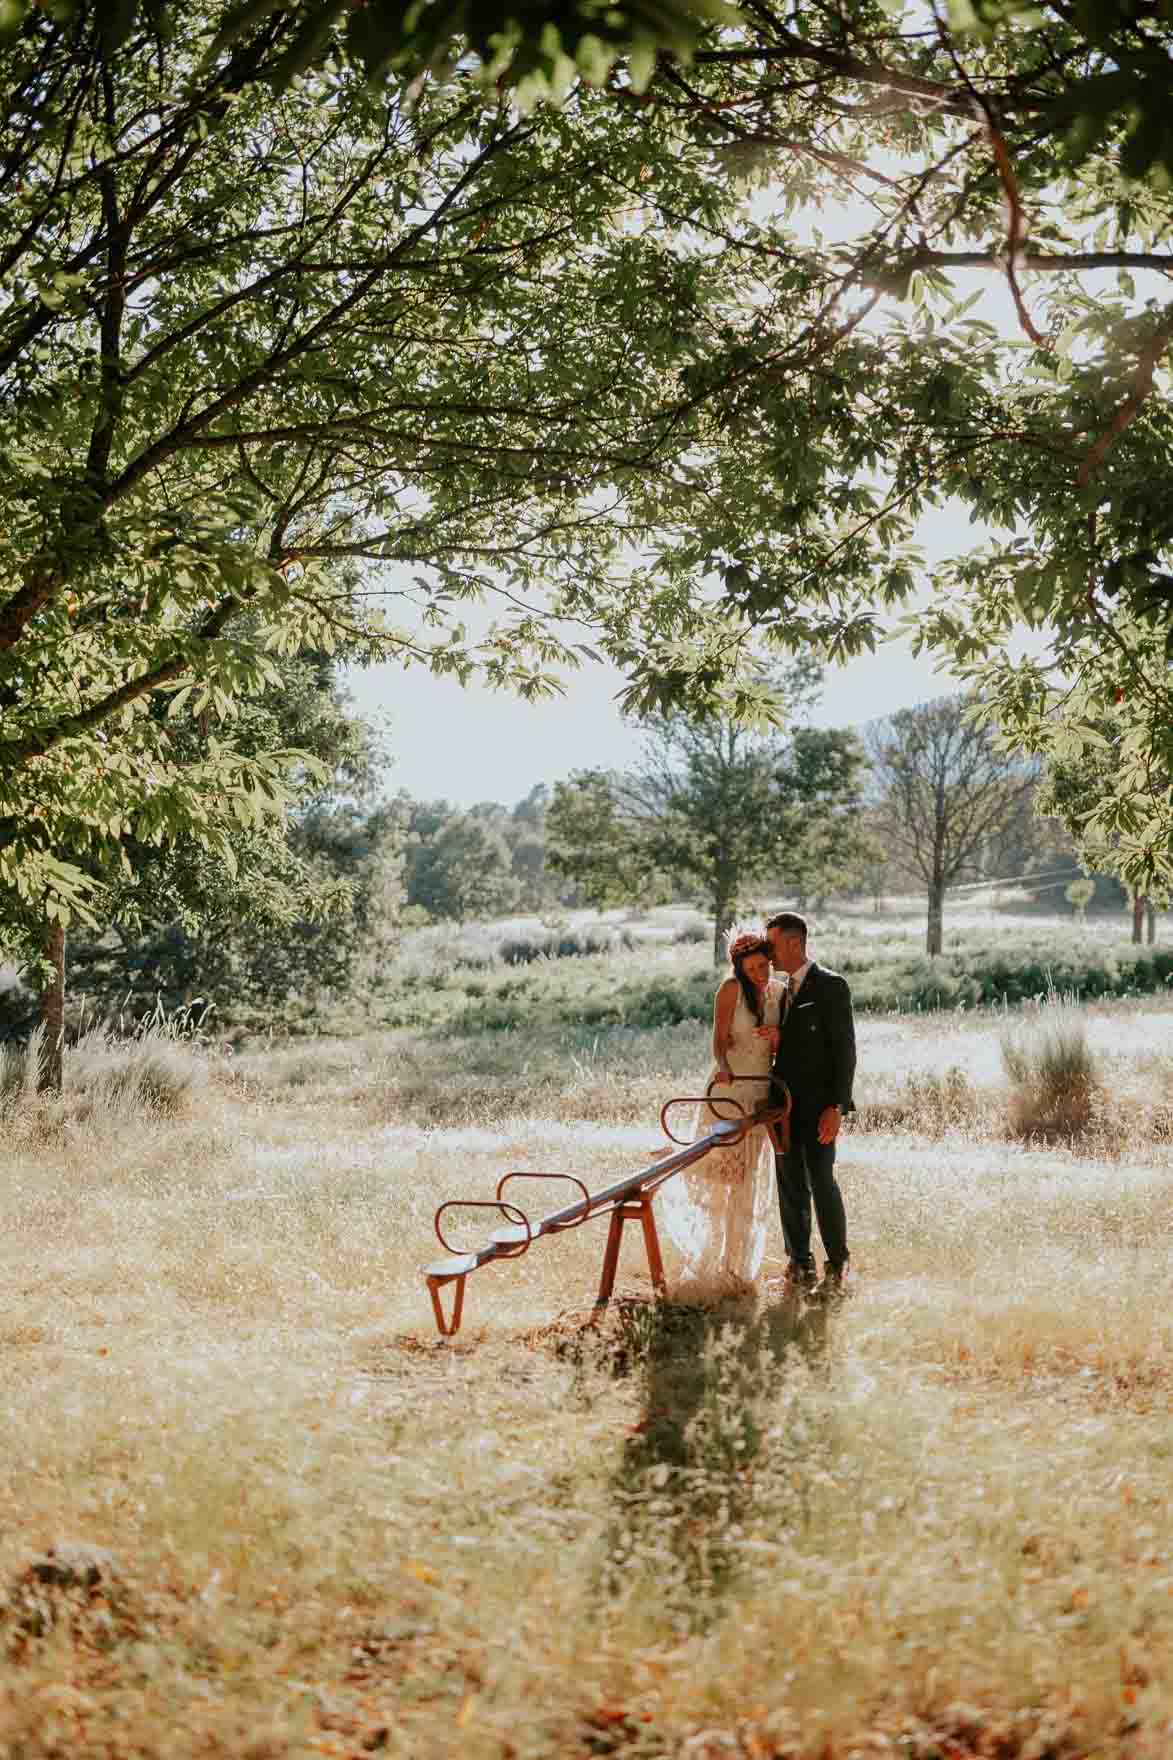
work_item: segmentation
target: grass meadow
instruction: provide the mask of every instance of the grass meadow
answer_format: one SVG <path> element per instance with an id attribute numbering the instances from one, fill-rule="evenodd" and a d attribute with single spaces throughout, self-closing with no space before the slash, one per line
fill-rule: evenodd
<path id="1" fill-rule="evenodd" d="M 1078 1135 L 1034 1125 L 999 1048 L 1038 1019 L 994 1010 L 861 1016 L 859 1110 L 840 1151 L 858 1287 L 840 1310 L 789 1315 L 772 1294 L 712 1312 L 653 1305 L 634 1239 L 625 1245 L 618 1302 L 588 1329 L 605 1227 L 597 1222 L 469 1278 L 462 1334 L 438 1340 L 418 1268 L 435 1253 L 431 1214 L 443 1197 L 487 1195 L 509 1169 L 577 1173 L 595 1185 L 638 1167 L 659 1145 L 658 1104 L 705 1079 L 704 1025 L 481 1033 L 405 1029 L 226 1049 L 148 1036 L 128 1051 L 95 1036 L 71 1051 L 64 1097 L 38 1102 L 7 1066 L 0 1179 L 0 1754 L 19 1758 L 211 1756 L 616 1757 L 964 1760 L 1164 1760 L 1173 1750 L 1173 1287 L 1173 1002 L 1140 998 L 1086 1003 L 1078 1013 L 1097 1071 Z M 765 1272 L 782 1270 L 777 1232 Z"/>

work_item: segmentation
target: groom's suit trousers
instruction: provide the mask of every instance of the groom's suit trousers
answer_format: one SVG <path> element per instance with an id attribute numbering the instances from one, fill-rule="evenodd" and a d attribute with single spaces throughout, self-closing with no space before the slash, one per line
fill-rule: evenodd
<path id="1" fill-rule="evenodd" d="M 828 1262 L 838 1267 L 849 1259 L 844 1201 L 835 1174 L 835 1144 L 818 1143 L 818 1118 L 827 1106 L 838 1105 L 844 1115 L 851 1110 L 856 1057 L 854 1027 L 849 985 L 842 976 L 812 962 L 794 1001 L 783 1018 L 774 1074 L 789 1088 L 793 1105 L 790 1123 L 791 1149 L 776 1159 L 782 1228 L 787 1255 L 805 1266 L 810 1260 L 812 1204 Z"/>
<path id="2" fill-rule="evenodd" d="M 812 1203 L 828 1264 L 840 1266 L 848 1261 L 846 1217 L 842 1194 L 834 1172 L 836 1145 L 818 1143 L 818 1114 L 795 1110 L 790 1121 L 790 1150 L 775 1157 L 782 1228 L 786 1254 L 792 1260 L 805 1266 L 811 1259 Z"/>

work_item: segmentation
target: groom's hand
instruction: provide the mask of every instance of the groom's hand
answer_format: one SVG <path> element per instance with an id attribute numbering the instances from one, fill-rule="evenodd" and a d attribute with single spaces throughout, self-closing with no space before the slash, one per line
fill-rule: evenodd
<path id="1" fill-rule="evenodd" d="M 839 1107 L 833 1105 L 825 1108 L 820 1115 L 817 1128 L 817 1139 L 819 1143 L 825 1145 L 833 1143 L 836 1139 L 839 1132 L 842 1120 L 842 1115 Z"/>

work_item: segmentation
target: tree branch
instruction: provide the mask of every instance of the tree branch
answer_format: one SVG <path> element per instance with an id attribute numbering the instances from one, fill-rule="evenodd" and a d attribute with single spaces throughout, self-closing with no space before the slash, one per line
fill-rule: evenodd
<path id="1" fill-rule="evenodd" d="M 782 61 L 805 61 L 824 67 L 837 76 L 880 88 L 921 102 L 937 111 L 973 120 L 972 95 L 964 85 L 955 86 L 876 61 L 867 61 L 852 53 L 804 40 L 781 28 L 778 44 L 700 51 L 693 55 L 692 64 L 730 65 Z M 1047 109 L 1049 100 L 1014 93 L 1013 101 L 1018 108 L 1032 112 Z M 1004 109 L 1008 103 L 1007 94 L 996 99 Z"/>
<path id="2" fill-rule="evenodd" d="M 1173 274 L 1173 254 L 1124 251 L 1094 251 L 1057 254 L 1021 252 L 1015 257 L 1018 268 L 1034 273 L 1059 273 L 1108 268 L 1147 269 Z M 911 269 L 934 268 L 975 268 L 1004 271 L 1004 258 L 986 251 L 945 251 L 918 249 L 905 260 Z"/>
<path id="3" fill-rule="evenodd" d="M 1131 423 L 1154 388 L 1155 373 L 1162 356 L 1173 340 L 1173 307 L 1171 307 L 1140 354 L 1136 368 L 1131 376 L 1132 390 L 1115 412 L 1108 426 L 1090 447 L 1080 464 L 1076 479 L 1079 488 L 1085 488 L 1096 470 L 1126 428 Z"/>
<path id="4" fill-rule="evenodd" d="M 100 313 L 100 384 L 99 401 L 88 447 L 87 472 L 94 485 L 104 482 L 124 393 L 121 360 L 122 326 L 126 301 L 127 228 L 119 212 L 116 181 L 113 171 L 106 167 L 100 178 L 103 225 L 107 240 L 107 264 L 106 285 Z M 114 131 L 115 108 L 112 78 L 108 67 L 102 68 L 107 129 Z"/>
<path id="5" fill-rule="evenodd" d="M 27 740 L 14 742 L 7 748 L 9 757 L 21 762 L 45 755 L 57 745 L 103 724 L 121 709 L 182 675 L 191 665 L 190 656 L 185 653 L 177 655 L 122 685 L 77 714 L 66 718 L 51 728 Z M 236 595 L 228 595 L 214 611 L 209 613 L 196 632 L 196 641 L 214 640 L 234 615 L 243 610 L 247 600 Z"/>

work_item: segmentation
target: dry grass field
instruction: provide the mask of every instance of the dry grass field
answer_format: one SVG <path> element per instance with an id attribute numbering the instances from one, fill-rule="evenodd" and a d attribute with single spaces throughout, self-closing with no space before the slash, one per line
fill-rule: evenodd
<path id="1" fill-rule="evenodd" d="M 121 1053 L 78 1050 L 60 1103 L 9 1093 L 0 1188 L 0 1753 L 14 1758 L 285 1756 L 660 1757 L 1165 1760 L 1173 1751 L 1173 1147 L 1173 1013 L 1156 1002 L 1120 1002 L 1086 1011 L 1104 1082 L 1084 1138 L 1050 1143 L 1011 1138 L 995 1016 L 978 1014 L 863 1020 L 859 1116 L 841 1148 L 858 1289 L 840 1311 L 790 1316 L 772 1299 L 709 1313 L 651 1305 L 633 1241 L 620 1273 L 624 1297 L 595 1331 L 584 1330 L 604 1237 L 597 1223 L 469 1279 L 464 1330 L 452 1345 L 437 1340 L 420 1276 L 439 1199 L 487 1194 L 510 1168 L 577 1172 L 596 1184 L 639 1166 L 659 1143 L 658 1102 L 704 1076 L 706 1035 L 694 1026 L 600 1034 L 588 1053 L 507 1034 L 472 1042 L 396 1034 L 225 1057 L 162 1044 L 143 1048 L 134 1081 Z"/>

